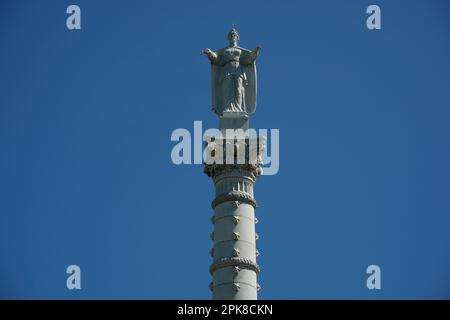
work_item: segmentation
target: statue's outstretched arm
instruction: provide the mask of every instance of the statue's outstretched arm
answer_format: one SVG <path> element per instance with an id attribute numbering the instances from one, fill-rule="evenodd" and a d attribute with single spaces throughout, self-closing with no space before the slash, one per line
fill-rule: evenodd
<path id="1" fill-rule="evenodd" d="M 251 58 L 251 62 L 253 63 L 257 58 L 261 49 L 258 45 L 253 51 L 252 50 L 250 54 Z"/>
<path id="2" fill-rule="evenodd" d="M 206 55 L 209 59 L 211 63 L 215 63 L 216 61 L 218 56 L 217 53 L 214 52 L 208 48 L 206 48 L 202 50 L 202 53 Z"/>
<path id="3" fill-rule="evenodd" d="M 241 48 L 242 52 L 241 53 L 240 59 L 240 63 L 244 65 L 250 65 L 254 63 L 261 49 L 258 45 L 253 51 L 250 51 L 246 49 Z"/>

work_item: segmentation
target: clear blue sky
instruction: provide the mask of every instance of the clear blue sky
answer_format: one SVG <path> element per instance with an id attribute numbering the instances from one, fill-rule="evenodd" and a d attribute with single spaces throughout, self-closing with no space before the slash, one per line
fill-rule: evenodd
<path id="1" fill-rule="evenodd" d="M 176 167 L 170 160 L 171 132 L 178 127 L 192 129 L 194 120 L 203 120 L 205 128 L 216 126 L 217 119 L 210 109 L 210 65 L 200 51 L 205 47 L 216 49 L 226 45 L 226 35 L 233 22 L 241 33 L 240 45 L 248 48 L 263 47 L 258 62 L 258 110 L 251 119 L 252 128 L 280 128 L 280 170 L 277 175 L 260 177 L 256 185 L 257 208 L 262 291 L 260 299 L 361 298 L 450 298 L 450 3 L 446 1 L 244 1 L 238 2 L 198 1 L 1 1 L 0 12 L 0 298 L 88 298 L 209 299 L 209 257 L 213 188 L 201 165 Z M 366 266 L 377 263 L 382 269 L 382 290 L 370 292 L 366 287 Z M 82 31 L 69 31 L 66 27 L 66 7 L 77 3 L 82 9 Z M 382 9 L 382 31 L 369 31 L 366 27 L 366 7 L 377 3 Z M 82 290 L 66 290 L 66 266 L 77 263 L 82 269 Z"/>

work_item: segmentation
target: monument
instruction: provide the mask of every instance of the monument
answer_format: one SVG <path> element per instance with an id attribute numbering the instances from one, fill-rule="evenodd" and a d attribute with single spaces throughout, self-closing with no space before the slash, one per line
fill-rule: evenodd
<path id="1" fill-rule="evenodd" d="M 256 60 L 260 51 L 259 46 L 251 51 L 238 46 L 239 34 L 234 28 L 228 34 L 229 46 L 214 52 L 207 48 L 202 51 L 209 59 L 211 66 L 212 108 L 219 118 L 219 135 L 207 138 L 205 151 L 207 156 L 204 172 L 212 179 L 215 186 L 215 198 L 212 203 L 214 214 L 211 220 L 214 226 L 211 236 L 213 247 L 210 252 L 213 259 L 210 269 L 213 279 L 210 285 L 213 299 L 237 299 L 256 300 L 259 287 L 257 279 L 260 269 L 255 260 L 259 254 L 255 246 L 258 236 L 255 232 L 256 219 L 255 214 L 256 203 L 253 190 L 256 179 L 262 172 L 261 154 L 265 146 L 265 139 L 248 135 L 250 115 L 255 112 L 257 92 Z"/>

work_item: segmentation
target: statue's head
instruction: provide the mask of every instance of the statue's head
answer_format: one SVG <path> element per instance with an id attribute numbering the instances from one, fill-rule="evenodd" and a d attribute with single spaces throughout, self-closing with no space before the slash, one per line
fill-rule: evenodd
<path id="1" fill-rule="evenodd" d="M 237 45 L 239 39 L 239 35 L 238 32 L 235 28 L 232 28 L 228 34 L 228 39 L 230 43 L 230 45 Z"/>

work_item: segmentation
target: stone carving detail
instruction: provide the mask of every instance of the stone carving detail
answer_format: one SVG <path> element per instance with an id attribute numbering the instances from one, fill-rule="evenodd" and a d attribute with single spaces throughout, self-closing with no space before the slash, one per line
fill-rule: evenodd
<path id="1" fill-rule="evenodd" d="M 233 216 L 233 221 L 236 226 L 241 220 L 242 219 L 238 216 Z"/>
<path id="2" fill-rule="evenodd" d="M 218 194 L 225 193 L 233 191 L 240 191 L 253 195 L 253 183 L 254 182 L 249 179 L 243 178 L 242 179 L 234 177 L 224 179 L 216 182 L 216 193 Z"/>
<path id="3" fill-rule="evenodd" d="M 254 221 L 254 222 L 256 225 L 259 221 L 255 216 Z"/>
<path id="4" fill-rule="evenodd" d="M 238 201 L 234 201 L 232 205 L 234 209 L 235 208 L 238 208 L 240 204 L 240 202 Z"/>
<path id="5" fill-rule="evenodd" d="M 236 276 L 240 271 L 241 270 L 239 266 L 234 266 L 233 268 L 233 272 Z"/>
<path id="6" fill-rule="evenodd" d="M 255 138 L 251 138 L 245 135 L 239 137 L 227 137 L 226 135 L 222 137 L 206 137 L 205 160 L 205 165 L 204 172 L 210 177 L 215 178 L 223 174 L 230 173 L 235 173 L 234 176 L 242 177 L 243 180 L 239 179 L 238 181 L 229 182 L 225 182 L 228 188 L 232 188 L 235 190 L 240 190 L 247 189 L 247 191 L 252 190 L 253 186 L 247 183 L 249 178 L 253 182 L 262 172 L 263 161 L 262 156 L 266 146 L 266 137 L 262 136 Z M 243 151 L 235 151 L 226 145 L 234 145 L 235 149 L 239 149 Z"/>
<path id="7" fill-rule="evenodd" d="M 229 193 L 225 194 L 218 195 L 213 201 L 211 205 L 213 209 L 218 205 L 224 202 L 229 201 L 238 201 L 249 204 L 256 208 L 257 206 L 256 200 L 253 197 L 246 193 L 233 191 Z"/>
<path id="8" fill-rule="evenodd" d="M 210 273 L 213 274 L 217 269 L 232 266 L 232 267 L 237 266 L 241 269 L 243 268 L 252 270 L 253 271 L 257 274 L 259 274 L 260 270 L 259 266 L 254 262 L 249 259 L 243 258 L 239 258 L 235 257 L 233 258 L 222 258 L 218 260 L 215 261 L 210 267 Z"/>
<path id="9" fill-rule="evenodd" d="M 233 171 L 249 177 L 254 180 L 262 173 L 262 161 L 254 164 L 250 163 L 242 164 L 215 164 L 217 163 L 209 164 L 205 164 L 204 173 L 209 177 L 213 178 L 226 171 Z"/>
<path id="10" fill-rule="evenodd" d="M 260 254 L 259 250 L 255 250 L 257 251 L 254 253 L 256 253 L 256 257 L 258 257 Z"/>
<path id="11" fill-rule="evenodd" d="M 240 290 L 240 286 L 239 283 L 233 283 L 233 287 L 235 292 L 238 292 Z"/>
<path id="12" fill-rule="evenodd" d="M 233 255 L 234 257 L 238 257 L 240 254 L 240 252 L 238 248 L 233 248 Z"/>
<path id="13" fill-rule="evenodd" d="M 259 236 L 256 232 L 255 234 L 255 239 L 256 241 L 259 240 Z"/>
<path id="14" fill-rule="evenodd" d="M 239 232 L 233 232 L 233 239 L 235 240 L 239 240 L 240 239 L 240 235 Z"/>

